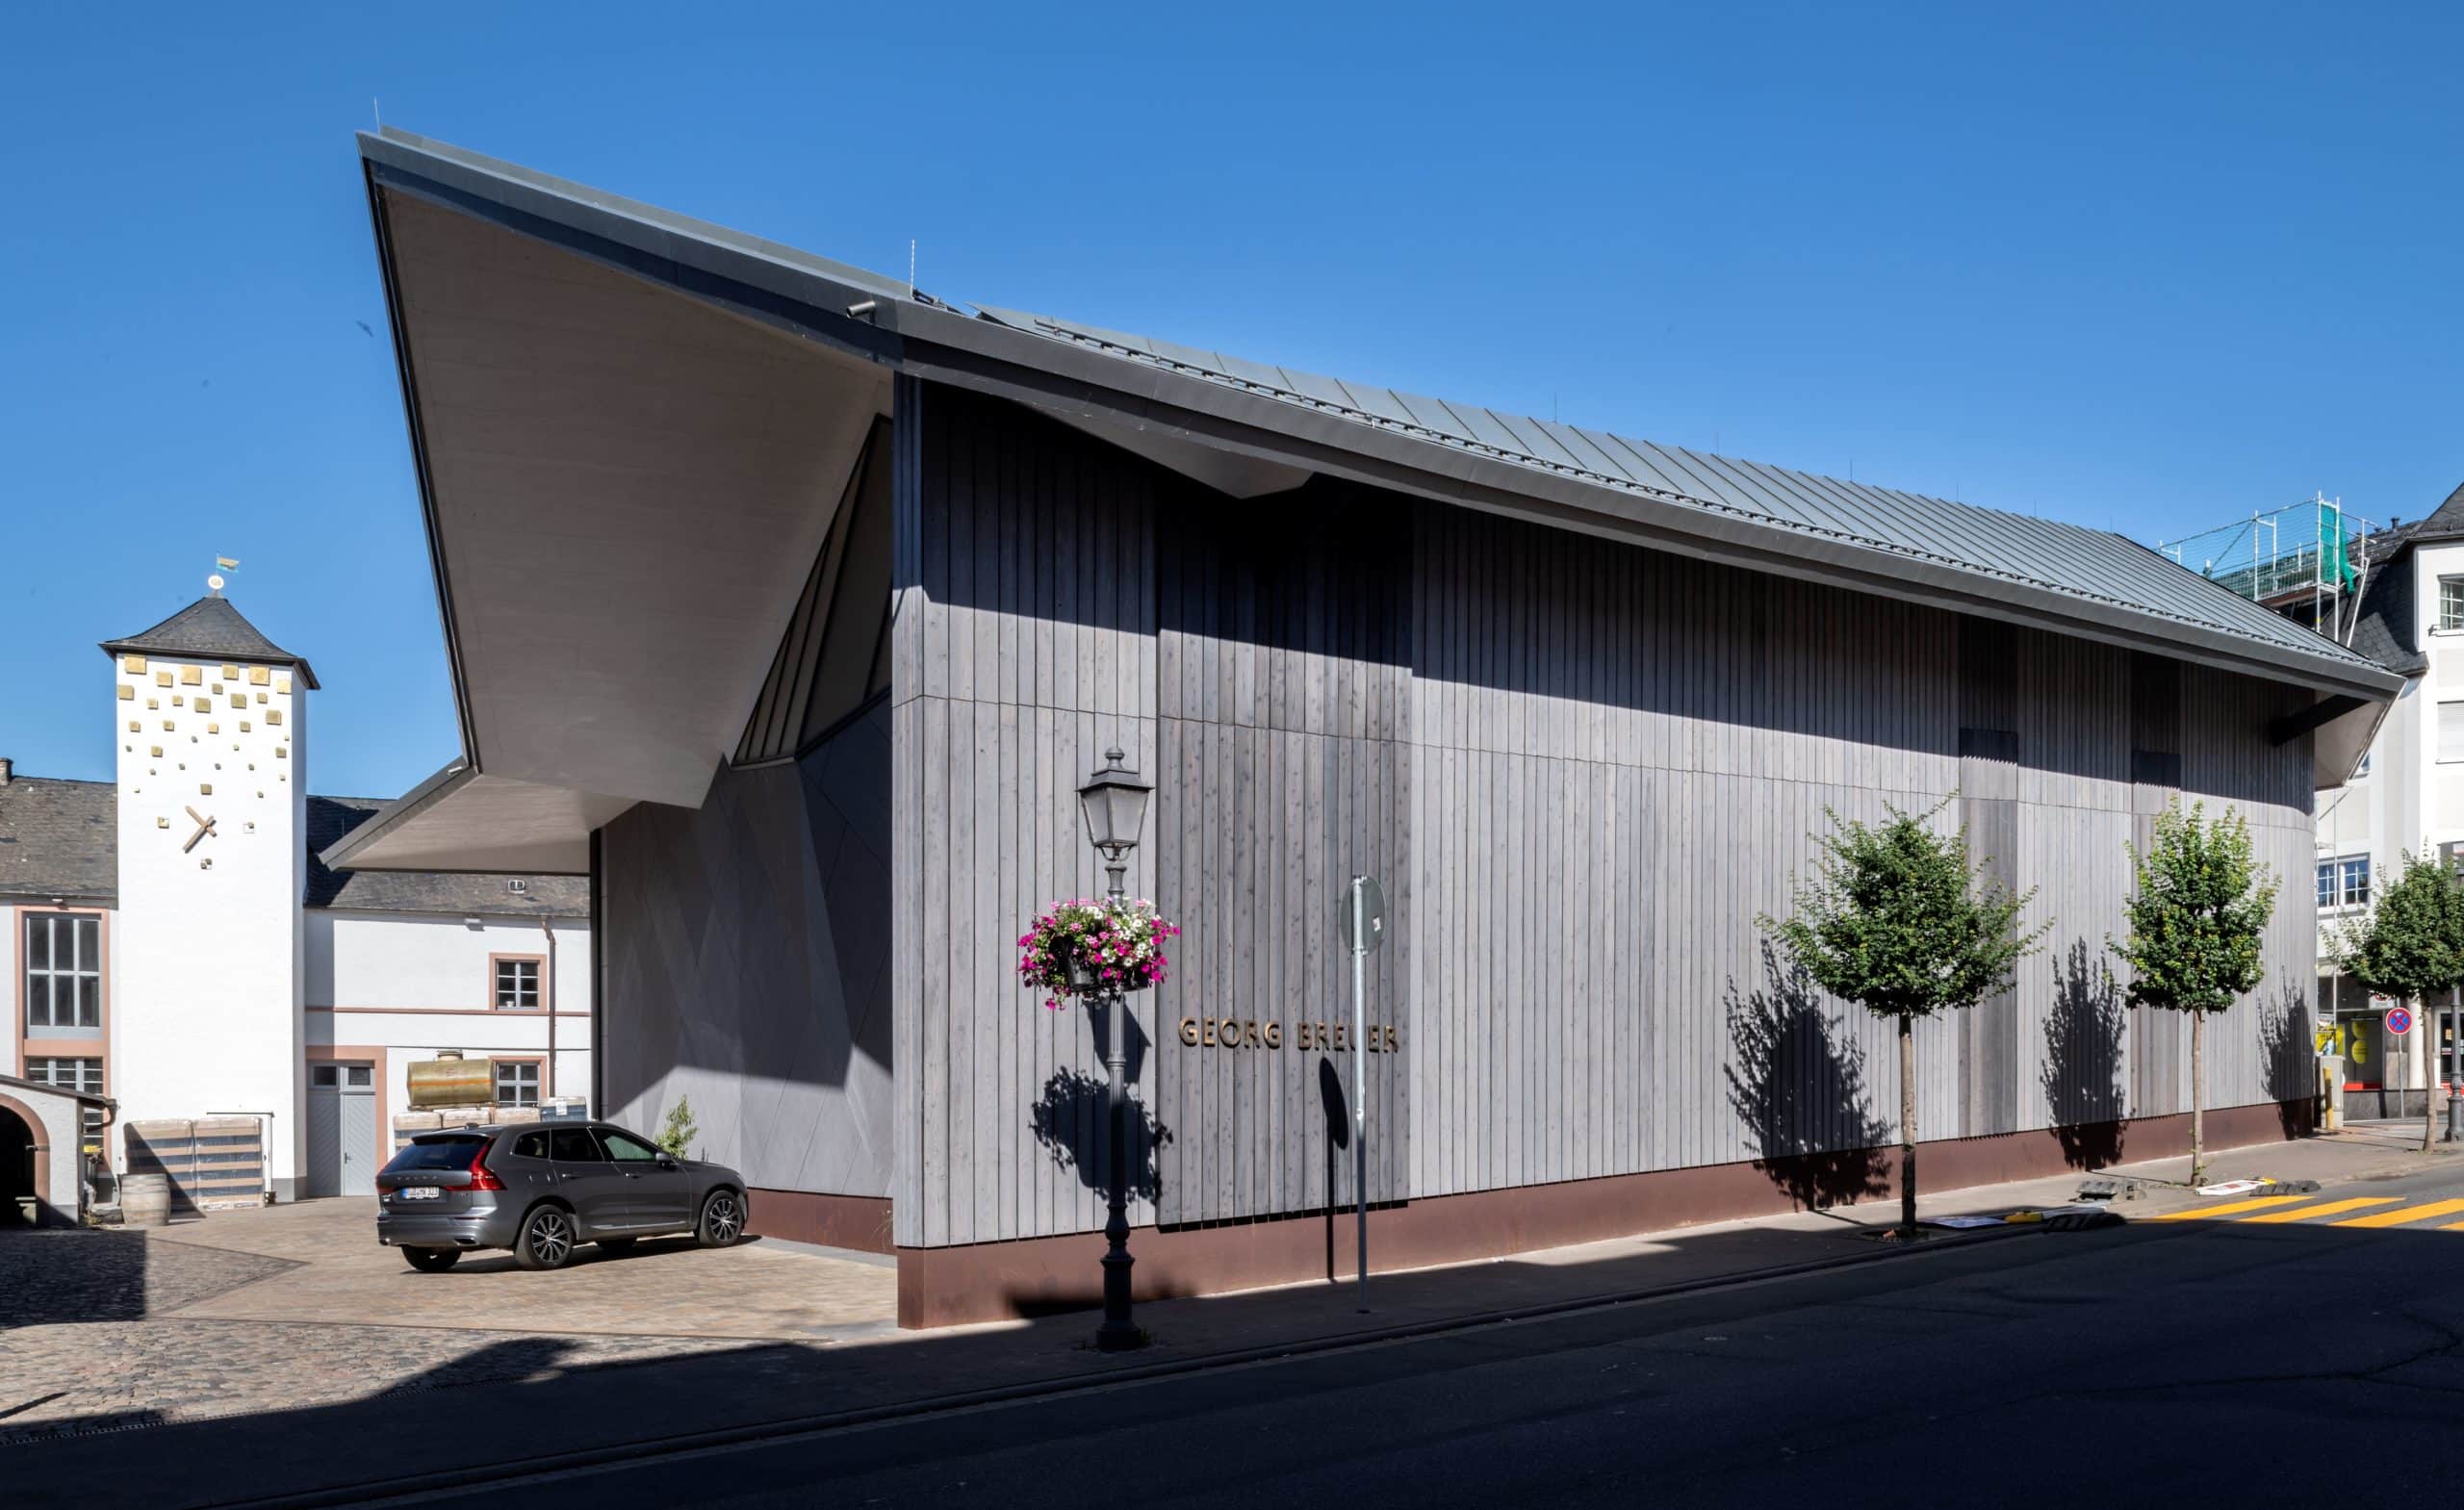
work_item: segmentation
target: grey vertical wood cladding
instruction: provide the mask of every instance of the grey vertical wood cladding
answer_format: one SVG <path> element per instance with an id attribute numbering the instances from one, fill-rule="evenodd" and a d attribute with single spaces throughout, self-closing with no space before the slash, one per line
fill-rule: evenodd
<path id="1" fill-rule="evenodd" d="M 1395 931 L 1372 965 L 1373 1020 L 1396 1028 L 1396 1052 L 1371 1055 L 1372 1197 L 1379 1201 L 1884 1144 L 1896 1139 L 1897 1060 L 1887 1027 L 1794 984 L 1766 951 L 1756 915 L 1784 910 L 1828 809 L 1865 820 L 1938 806 L 2053 932 L 2007 997 L 1918 1030 L 1921 1133 L 1973 1136 L 2176 1112 L 2188 1088 L 2180 1024 L 2122 1011 L 2107 964 L 2130 879 L 2124 847 L 2176 790 L 2245 813 L 2270 864 L 2297 879 L 2309 850 L 2308 742 L 2270 747 L 2263 730 L 2299 693 L 2151 656 L 1321 481 L 1274 499 L 1229 500 L 1025 410 L 902 378 L 893 468 L 892 792 L 898 1241 L 935 1245 L 1091 1230 L 1101 1225 L 1099 1130 L 1088 1101 L 1056 1139 L 1047 1094 L 1057 1080 L 1103 1078 L 1087 1012 L 1046 1011 L 1014 982 L 1014 939 L 1041 905 L 1102 885 L 1075 809 L 1075 787 L 1116 742 L 1158 785 L 1129 883 L 1185 926 L 1169 985 L 1136 999 L 1140 1112 L 1159 1132 L 1133 1219 L 1199 1224 L 1313 1211 L 1350 1199 L 1350 1163 L 1328 1110 L 1350 1093 L 1348 1056 L 1296 1047 L 1294 1024 L 1348 1020 L 1348 976 L 1333 929 L 1344 878 L 1365 869 L 1385 881 Z M 2273 1012 L 2309 989 L 2313 943 L 2297 906 L 2270 932 L 2268 986 L 2216 1025 L 2211 1103 L 2234 1106 L 2297 1092 L 2299 1065 Z M 1250 1045 L 1245 1025 L 1271 1022 L 1284 1046 Z"/>

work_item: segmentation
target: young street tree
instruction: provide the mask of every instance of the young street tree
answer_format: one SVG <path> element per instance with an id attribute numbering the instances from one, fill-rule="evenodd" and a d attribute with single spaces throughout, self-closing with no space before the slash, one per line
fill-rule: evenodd
<path id="1" fill-rule="evenodd" d="M 2109 945 L 2132 971 L 2126 998 L 2131 1005 L 2161 1008 L 2189 1013 L 2192 1033 L 2192 1186 L 2205 1184 L 2203 1110 L 2207 1094 L 2204 1023 L 2210 1014 L 2225 1011 L 2259 984 L 2264 974 L 2263 933 L 2272 916 L 2277 891 L 2276 879 L 2254 864 L 2246 823 L 2233 812 L 2208 822 L 2201 804 L 2184 812 L 2177 800 L 2156 818 L 2152 841 L 2145 854 L 2130 846 L 2136 894 L 2124 905 L 2129 930 L 2126 939 Z"/>
<path id="2" fill-rule="evenodd" d="M 1902 1240 L 1915 1239 L 1917 1110 L 1912 1028 L 1916 1021 L 1941 1011 L 1964 1009 L 2012 986 L 2019 960 L 2038 950 L 2046 929 L 2020 935 L 2015 921 L 2034 891 L 2017 897 L 1976 877 L 1964 832 L 1942 836 L 1925 827 L 1931 812 L 1912 815 L 1890 807 L 1887 823 L 1870 827 L 1825 809 L 1831 832 L 1811 836 L 1820 850 L 1811 879 L 1799 879 L 1789 918 L 1757 920 L 1822 989 L 1896 1023 L 1901 1088 Z"/>
<path id="3" fill-rule="evenodd" d="M 2382 883 L 2368 917 L 2347 928 L 2342 939 L 2340 966 L 2374 993 L 2393 996 L 2414 1008 L 2417 1033 L 2427 1033 L 2420 1024 L 2420 1002 L 2464 983 L 2464 884 L 2430 853 L 2404 855 L 2400 876 L 2392 885 Z M 2424 1152 L 2428 1150 L 2435 1135 L 2433 1075 L 2425 1075 Z"/>

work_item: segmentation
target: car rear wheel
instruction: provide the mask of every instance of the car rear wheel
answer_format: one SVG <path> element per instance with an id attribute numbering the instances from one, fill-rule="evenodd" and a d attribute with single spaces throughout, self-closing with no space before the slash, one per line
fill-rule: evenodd
<path id="1" fill-rule="evenodd" d="M 712 1191 L 704 1202 L 696 1231 L 697 1244 L 706 1248 L 730 1246 L 739 1240 L 744 1230 L 745 1210 L 742 1198 L 733 1190 L 722 1189 Z"/>
<path id="2" fill-rule="evenodd" d="M 518 1267 L 531 1270 L 548 1270 L 559 1268 L 569 1261 L 578 1237 L 571 1214 L 558 1206 L 542 1206 L 533 1211 L 525 1221 L 514 1254 Z"/>
<path id="3" fill-rule="evenodd" d="M 432 1248 L 407 1247 L 399 1250 L 412 1268 L 424 1272 L 442 1272 L 453 1267 L 461 1256 L 461 1250 L 453 1248 Z"/>

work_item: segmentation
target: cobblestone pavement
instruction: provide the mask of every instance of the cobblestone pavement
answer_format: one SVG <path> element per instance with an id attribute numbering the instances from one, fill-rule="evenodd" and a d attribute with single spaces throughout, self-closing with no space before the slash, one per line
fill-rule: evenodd
<path id="1" fill-rule="evenodd" d="M 621 1259 L 585 1247 L 564 1271 L 523 1273 L 503 1255 L 474 1256 L 445 1274 L 418 1274 L 372 1240 L 372 1202 L 359 1198 L 219 1214 L 148 1232 L 15 1232 L 0 1234 L 0 1442 L 346 1400 L 397 1390 L 546 1377 L 566 1369 L 739 1347 L 749 1339 L 819 1347 L 890 1332 L 895 1304 L 894 1269 L 754 1242 L 716 1252 L 671 1241 L 648 1241 Z"/>

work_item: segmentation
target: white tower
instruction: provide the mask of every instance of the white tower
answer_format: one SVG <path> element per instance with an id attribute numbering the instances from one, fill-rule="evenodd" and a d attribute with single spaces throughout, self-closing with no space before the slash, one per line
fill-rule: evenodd
<path id="1" fill-rule="evenodd" d="M 266 1114 L 268 1174 L 278 1199 L 294 1198 L 303 1163 L 303 954 L 305 692 L 318 686 L 309 664 L 267 640 L 217 590 L 151 629 L 102 645 L 115 662 L 117 760 L 118 905 L 109 1035 L 112 1088 L 123 1122 L 237 1113 Z"/>

